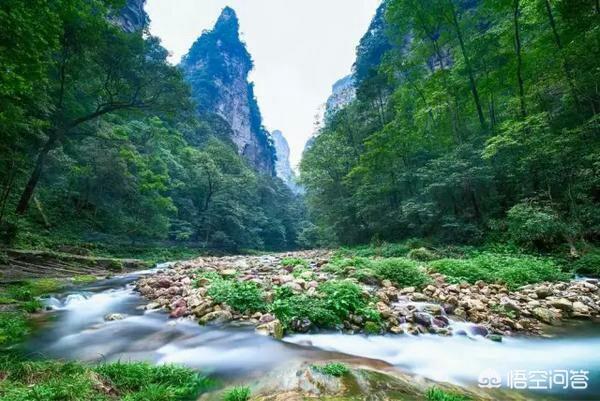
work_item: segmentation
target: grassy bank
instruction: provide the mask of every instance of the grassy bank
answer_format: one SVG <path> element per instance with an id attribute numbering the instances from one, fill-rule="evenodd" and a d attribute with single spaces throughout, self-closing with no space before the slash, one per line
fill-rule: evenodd
<path id="1" fill-rule="evenodd" d="M 189 369 L 170 365 L 154 366 L 144 363 L 117 363 L 92 366 L 74 362 L 48 361 L 29 361 L 13 355 L 0 356 L 0 401 L 7 401 L 176 401 L 195 400 L 197 396 L 211 387 L 211 382 L 205 377 Z"/>

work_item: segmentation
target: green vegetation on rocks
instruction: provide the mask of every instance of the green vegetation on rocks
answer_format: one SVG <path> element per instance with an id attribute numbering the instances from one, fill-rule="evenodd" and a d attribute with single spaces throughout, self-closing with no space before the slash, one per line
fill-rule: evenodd
<path id="1" fill-rule="evenodd" d="M 489 283 L 504 283 L 512 290 L 524 285 L 545 281 L 554 281 L 567 280 L 569 275 L 562 272 L 557 264 L 550 259 L 524 255 L 508 255 L 483 252 L 466 259 L 447 259 L 437 260 L 429 263 L 432 269 L 447 276 L 450 281 L 457 283 L 463 281 L 473 283 L 479 280 Z"/>
<path id="2" fill-rule="evenodd" d="M 249 401 L 251 394 L 251 390 L 247 387 L 235 387 L 226 392 L 223 397 L 223 401 Z"/>
<path id="3" fill-rule="evenodd" d="M 304 293 L 296 294 L 290 289 L 286 287 L 279 288 L 275 291 L 274 302 L 269 306 L 271 310 L 287 330 L 296 331 L 308 330 L 313 327 L 318 328 L 336 328 L 352 315 L 360 316 L 367 321 L 379 322 L 380 318 L 379 313 L 370 306 L 370 301 L 359 286 L 349 280 L 331 280 L 320 285 L 316 296 L 311 296 Z M 297 327 L 299 321 L 300 325 L 307 321 L 308 327 L 302 328 Z"/>
<path id="4" fill-rule="evenodd" d="M 266 309 L 263 292 L 261 288 L 256 283 L 248 281 L 239 281 L 235 278 L 224 278 L 216 274 L 211 274 L 202 276 L 211 280 L 211 284 L 208 290 L 208 295 L 214 299 L 217 303 L 224 303 L 228 305 L 233 309 L 241 313 L 250 313 Z"/>
<path id="5" fill-rule="evenodd" d="M 347 365 L 337 362 L 331 362 L 333 363 L 328 363 L 324 365 L 312 365 L 312 368 L 317 371 L 324 374 L 336 377 L 340 377 L 350 372 L 350 370 Z"/>
<path id="6" fill-rule="evenodd" d="M 436 387 L 432 387 L 427 391 L 426 395 L 427 401 L 470 401 L 471 398 L 455 393 L 445 391 L 440 389 Z"/>

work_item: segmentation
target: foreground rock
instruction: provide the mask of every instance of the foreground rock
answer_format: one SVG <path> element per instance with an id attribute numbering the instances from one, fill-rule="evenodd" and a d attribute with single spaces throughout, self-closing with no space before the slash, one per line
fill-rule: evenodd
<path id="1" fill-rule="evenodd" d="M 384 322 L 374 330 L 361 316 L 350 316 L 340 329 L 350 332 L 388 332 L 396 334 L 424 334 L 486 336 L 496 341 L 502 340 L 498 335 L 510 335 L 514 333 L 543 334 L 548 325 L 558 325 L 565 319 L 593 319 L 600 316 L 600 291 L 597 279 L 529 285 L 512 292 L 501 284 L 487 284 L 482 282 L 454 284 L 448 283 L 443 275 L 431 273 L 432 283 L 419 291 L 415 287 L 397 288 L 388 280 L 371 279 L 361 285 L 364 293 L 376 300 L 374 305 Z M 272 302 L 275 287 L 288 287 L 293 293 L 314 296 L 320 284 L 338 278 L 326 269 L 332 254 L 327 251 L 316 250 L 261 256 L 204 257 L 176 264 L 170 269 L 140 280 L 137 284 L 137 290 L 150 301 L 146 309 L 166 309 L 172 318 L 190 317 L 202 324 L 221 324 L 232 322 L 254 325 L 259 333 L 279 337 L 283 336 L 283 327 L 276 317 L 267 310 L 249 314 L 242 314 L 233 310 L 229 305 L 216 303 L 208 294 L 211 280 L 201 277 L 205 273 L 211 272 L 231 280 L 255 282 L 263 291 L 266 303 Z M 311 322 L 299 319 L 287 328 L 300 333 L 313 329 Z M 282 266 L 282 259 L 292 257 L 309 262 L 296 272 L 294 266 Z M 454 323 L 462 321 L 471 322 L 471 326 L 456 328 Z"/>

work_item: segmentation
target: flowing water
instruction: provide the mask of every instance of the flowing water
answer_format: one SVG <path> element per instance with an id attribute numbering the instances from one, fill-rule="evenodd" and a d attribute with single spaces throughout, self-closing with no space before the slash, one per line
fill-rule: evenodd
<path id="1" fill-rule="evenodd" d="M 554 371 L 558 381 L 564 370 L 589 371 L 586 390 L 564 389 L 556 384 L 552 390 L 540 390 L 535 394 L 565 400 L 600 400 L 600 325 L 581 324 L 565 327 L 557 338 L 504 338 L 500 344 L 477 336 L 459 336 L 445 337 L 432 335 L 368 336 L 331 333 L 287 336 L 282 342 L 256 334 L 252 327 L 221 327 L 201 326 L 187 319 L 171 320 L 164 312 L 143 310 L 144 300 L 133 289 L 133 282 L 141 276 L 153 271 L 145 271 L 101 281 L 69 291 L 56 298 L 50 298 L 45 301 L 52 309 L 44 326 L 26 345 L 29 352 L 42 356 L 90 361 L 142 360 L 158 363 L 180 363 L 209 373 L 226 381 L 233 381 L 259 377 L 277 367 L 294 362 L 319 360 L 352 356 L 386 362 L 403 371 L 435 380 L 476 387 L 480 375 L 498 376 L 505 387 L 507 375 L 525 373 Z M 125 316 L 123 320 L 105 321 L 104 316 L 117 312 Z M 452 322 L 456 329 L 464 328 L 467 333 L 470 327 L 464 323 Z"/>

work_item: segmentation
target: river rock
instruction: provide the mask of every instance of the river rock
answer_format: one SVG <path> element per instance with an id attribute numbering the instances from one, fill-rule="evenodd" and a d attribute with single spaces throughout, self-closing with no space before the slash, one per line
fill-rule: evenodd
<path id="1" fill-rule="evenodd" d="M 547 324 L 552 325 L 557 325 L 560 321 L 560 315 L 553 311 L 549 309 L 541 307 L 537 307 L 532 310 L 533 315 L 539 320 Z"/>
<path id="2" fill-rule="evenodd" d="M 269 323 L 275 320 L 275 316 L 269 313 L 265 313 L 260 317 L 259 322 L 264 324 L 265 323 Z"/>
<path id="3" fill-rule="evenodd" d="M 112 314 L 107 314 L 104 318 L 105 321 L 116 321 L 125 319 L 126 316 L 122 314 L 118 313 L 110 313 Z"/>
<path id="4" fill-rule="evenodd" d="M 488 329 L 485 327 L 481 325 L 475 325 L 468 328 L 471 335 L 475 336 L 479 336 L 486 337 L 489 333 Z"/>
<path id="5" fill-rule="evenodd" d="M 573 316 L 576 317 L 589 317 L 590 315 L 590 308 L 583 303 L 578 301 L 577 301 L 573 303 Z"/>
<path id="6" fill-rule="evenodd" d="M 256 332 L 262 335 L 272 336 L 276 339 L 282 339 L 284 335 L 284 330 L 282 325 L 279 320 L 273 320 L 273 321 L 266 323 L 260 325 L 256 327 Z"/>
<path id="7" fill-rule="evenodd" d="M 300 333 L 308 333 L 310 330 L 312 326 L 312 322 L 308 319 L 293 319 L 291 322 L 291 327 L 293 331 Z"/>
<path id="8" fill-rule="evenodd" d="M 428 328 L 432 325 L 432 316 L 427 313 L 421 312 L 415 312 L 413 316 L 413 318 L 414 322 Z"/>
<path id="9" fill-rule="evenodd" d="M 412 301 L 417 302 L 425 302 L 429 300 L 429 297 L 422 293 L 416 292 L 415 292 L 410 297 Z"/>
<path id="10" fill-rule="evenodd" d="M 573 304 L 568 300 L 564 298 L 559 299 L 551 301 L 548 303 L 554 308 L 562 310 L 566 312 L 571 312 L 573 309 Z"/>
<path id="11" fill-rule="evenodd" d="M 200 324 L 222 324 L 228 322 L 233 318 L 232 313 L 226 310 L 216 310 L 206 314 L 199 320 Z"/>
<path id="12" fill-rule="evenodd" d="M 536 288 L 535 291 L 536 296 L 540 299 L 544 299 L 547 297 L 552 295 L 553 294 L 552 290 L 548 287 L 546 286 L 543 286 Z"/>

